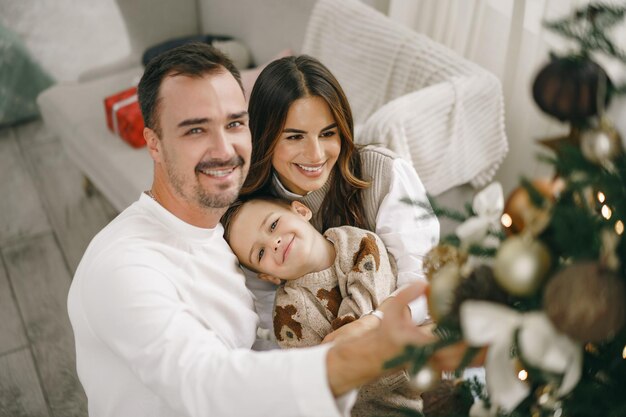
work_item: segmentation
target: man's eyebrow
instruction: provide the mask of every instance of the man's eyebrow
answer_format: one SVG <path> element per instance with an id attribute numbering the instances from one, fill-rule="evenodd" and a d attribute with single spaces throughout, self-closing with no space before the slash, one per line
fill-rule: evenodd
<path id="1" fill-rule="evenodd" d="M 205 124 L 209 123 L 213 119 L 207 118 L 190 118 L 192 119 L 187 119 L 180 122 L 176 127 L 184 127 L 188 126 Z M 241 111 L 241 112 L 229 114 L 228 117 L 229 120 L 238 119 L 248 115 L 248 111 Z"/>
<path id="2" fill-rule="evenodd" d="M 180 122 L 177 126 L 178 127 L 185 127 L 187 126 L 204 124 L 211 122 L 209 118 L 193 118 L 191 119 L 187 119 Z"/>
<path id="3" fill-rule="evenodd" d="M 233 119 L 238 119 L 243 117 L 248 116 L 248 111 L 241 111 L 241 112 L 229 114 L 228 119 L 232 120 Z"/>
<path id="4" fill-rule="evenodd" d="M 261 223 L 259 227 L 259 229 L 260 231 L 264 229 L 265 225 L 270 217 L 274 214 L 273 210 L 272 212 L 268 213 L 264 219 Z M 252 257 L 253 252 L 254 248 L 254 245 L 253 245 L 250 250 L 249 255 L 249 261 L 251 265 L 253 264 Z"/>

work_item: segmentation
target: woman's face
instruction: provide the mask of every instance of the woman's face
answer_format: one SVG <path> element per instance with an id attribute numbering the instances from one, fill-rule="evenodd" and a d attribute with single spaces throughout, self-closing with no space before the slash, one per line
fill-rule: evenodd
<path id="1" fill-rule="evenodd" d="M 336 122 L 326 101 L 320 97 L 315 96 L 298 99 L 292 104 L 288 112 L 284 128 L 279 137 L 272 158 L 272 164 L 281 182 L 289 191 L 302 195 L 320 188 L 325 184 L 338 158 L 341 148 L 341 140 Z"/>

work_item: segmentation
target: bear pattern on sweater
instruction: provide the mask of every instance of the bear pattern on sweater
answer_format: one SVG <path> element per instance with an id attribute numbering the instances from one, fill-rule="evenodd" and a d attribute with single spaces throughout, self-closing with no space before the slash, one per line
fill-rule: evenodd
<path id="1" fill-rule="evenodd" d="M 286 305 L 285 307 L 277 306 L 274 312 L 274 316 L 273 320 L 276 339 L 281 342 L 288 340 L 302 340 L 302 327 L 300 323 L 293 319 L 293 317 L 297 311 L 295 306 L 291 305 Z"/>
<path id="2" fill-rule="evenodd" d="M 358 252 L 354 253 L 353 263 L 354 265 L 352 271 L 356 272 L 375 271 L 379 271 L 380 261 L 380 253 L 377 246 L 375 236 L 368 232 L 361 240 Z"/>
<path id="3" fill-rule="evenodd" d="M 329 291 L 323 288 L 321 288 L 317 291 L 316 296 L 322 303 L 324 303 L 329 312 L 335 316 L 338 314 L 339 308 L 341 301 L 341 294 L 338 284 Z"/>

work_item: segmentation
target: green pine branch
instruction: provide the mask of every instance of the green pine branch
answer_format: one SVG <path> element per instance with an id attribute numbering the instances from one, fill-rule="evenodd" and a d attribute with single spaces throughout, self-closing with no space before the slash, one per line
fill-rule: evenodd
<path id="1" fill-rule="evenodd" d="M 564 18 L 551 21 L 544 21 L 544 26 L 548 29 L 560 35 L 577 43 L 580 49 L 579 54 L 582 56 L 588 56 L 589 52 L 598 51 L 626 63 L 626 52 L 616 46 L 614 42 L 607 36 L 606 31 L 610 28 L 623 20 L 626 13 L 626 4 L 622 6 L 599 3 L 592 3 L 577 10 L 574 15 Z M 614 92 L 620 94 L 621 90 L 618 89 Z"/>
<path id="2" fill-rule="evenodd" d="M 430 204 L 420 201 L 416 201 L 409 198 L 402 198 L 401 201 L 407 204 L 415 205 L 425 210 L 427 213 L 437 215 L 435 216 L 449 218 L 456 221 L 461 222 L 465 221 L 468 217 L 467 215 L 459 211 L 450 209 L 440 206 L 432 196 L 428 196 Z"/>

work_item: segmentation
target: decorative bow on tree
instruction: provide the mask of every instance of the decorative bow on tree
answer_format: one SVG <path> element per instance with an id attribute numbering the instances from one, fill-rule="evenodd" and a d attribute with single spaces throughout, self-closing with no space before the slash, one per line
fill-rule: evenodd
<path id="1" fill-rule="evenodd" d="M 461 325 L 465 339 L 470 346 L 478 347 L 489 346 L 485 365 L 487 385 L 491 403 L 510 413 L 530 394 L 530 385 L 519 377 L 520 368 L 518 364 L 540 370 L 542 374 L 552 376 L 553 380 L 547 381 L 558 387 L 555 394 L 560 397 L 570 392 L 576 385 L 581 376 L 582 364 L 582 347 L 555 330 L 551 322 L 543 312 L 539 311 L 521 313 L 503 305 L 490 302 L 469 300 L 461 305 Z"/>
<path id="2" fill-rule="evenodd" d="M 488 235 L 489 231 L 496 231 L 500 230 L 500 217 L 502 216 L 504 205 L 503 191 L 501 186 L 498 182 L 494 182 L 475 195 L 472 204 L 472 209 L 475 214 L 475 216 L 469 218 L 457 227 L 455 231 L 463 246 L 469 246 L 473 244 L 486 244 L 485 239 Z M 496 246 L 499 241 L 494 242 Z"/>

